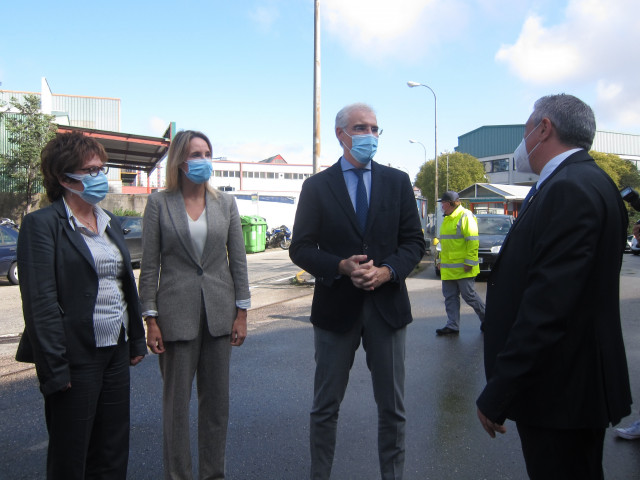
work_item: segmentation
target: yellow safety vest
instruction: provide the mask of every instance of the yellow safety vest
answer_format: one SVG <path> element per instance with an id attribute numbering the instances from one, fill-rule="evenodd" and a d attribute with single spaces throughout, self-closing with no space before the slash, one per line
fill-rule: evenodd
<path id="1" fill-rule="evenodd" d="M 473 213 L 459 205 L 450 215 L 444 217 L 439 236 L 441 247 L 440 255 L 441 259 L 441 280 L 452 280 L 477 276 L 480 270 L 478 257 L 479 239 L 477 221 Z M 463 269 L 465 265 L 472 266 L 471 270 L 467 272 Z"/>

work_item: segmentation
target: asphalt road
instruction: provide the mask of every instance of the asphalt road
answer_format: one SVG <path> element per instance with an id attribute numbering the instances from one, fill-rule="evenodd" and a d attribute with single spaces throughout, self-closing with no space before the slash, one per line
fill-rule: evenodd
<path id="1" fill-rule="evenodd" d="M 308 321 L 312 289 L 307 286 L 297 287 L 278 280 L 283 268 L 272 253 L 250 260 L 270 263 L 273 274 L 255 280 L 254 305 L 249 314 L 250 334 L 244 346 L 233 350 L 230 418 L 227 459 L 227 478 L 246 480 L 300 480 L 308 477 L 308 413 L 311 402 L 314 364 L 312 329 Z M 434 331 L 446 321 L 440 288 L 426 257 L 422 270 L 408 281 L 415 321 L 408 327 L 406 401 L 408 422 L 405 479 L 410 480 L 441 479 L 525 479 L 526 475 L 514 423 L 507 422 L 507 435 L 491 440 L 481 428 L 476 417 L 474 401 L 484 384 L 482 361 L 482 338 L 477 317 L 464 305 L 459 338 L 436 338 Z M 0 383 L 0 479 L 29 479 L 44 478 L 47 438 L 42 411 L 42 402 L 32 369 L 23 372 L 3 374 Z M 366 480 L 379 478 L 376 449 L 376 414 L 369 376 L 361 349 L 357 355 L 346 396 L 341 411 L 333 479 Z M 156 356 L 149 356 L 132 371 L 132 419 L 129 479 L 162 479 L 161 450 L 161 385 Z M 640 398 L 640 322 L 637 313 L 640 308 L 640 258 L 629 255 L 625 259 L 621 280 L 623 324 L 634 398 Z M 605 475 L 607 479 L 627 480 L 637 478 L 640 471 L 640 443 L 617 439 L 610 428 L 605 439 Z M 192 404 L 192 445 L 196 445 L 195 400 Z M 625 424 L 640 417 L 636 406 Z M 486 284 L 477 282 L 478 291 L 484 296 Z M 0 300 L 5 287 L 0 285 Z"/>

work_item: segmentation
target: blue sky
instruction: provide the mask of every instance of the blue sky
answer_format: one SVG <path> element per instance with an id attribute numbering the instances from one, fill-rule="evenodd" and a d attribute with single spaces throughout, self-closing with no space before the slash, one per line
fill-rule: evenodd
<path id="1" fill-rule="evenodd" d="M 484 125 L 525 123 L 535 100 L 544 94 L 564 92 L 579 96 L 593 107 L 600 130 L 640 134 L 640 63 L 638 59 L 640 4 L 635 0 L 366 0 L 321 0 L 321 164 L 333 164 L 342 153 L 334 133 L 334 116 L 342 106 L 361 100 L 373 106 L 384 131 L 375 160 L 404 169 L 414 178 L 425 158 L 422 146 L 408 143 L 411 138 L 423 143 L 429 160 L 434 154 L 434 99 L 428 88 L 407 88 L 407 80 L 428 84 L 437 94 L 438 152 L 454 151 L 458 136 Z M 226 156 L 229 160 L 257 161 L 279 153 L 290 163 L 312 163 L 314 1 L 298 0 L 120 1 L 102 2 L 12 0 L 1 5 L 0 70 L 1 89 L 40 92 L 40 77 L 46 77 L 53 93 L 121 98 L 121 128 L 122 132 L 159 136 L 173 120 L 179 129 L 198 129 L 211 136 L 215 156 Z"/>

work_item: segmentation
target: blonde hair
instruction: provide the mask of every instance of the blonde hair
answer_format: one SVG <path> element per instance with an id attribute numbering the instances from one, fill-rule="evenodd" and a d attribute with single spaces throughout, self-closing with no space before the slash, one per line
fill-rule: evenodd
<path id="1" fill-rule="evenodd" d="M 166 191 L 176 191 L 181 189 L 182 181 L 182 177 L 180 174 L 180 166 L 187 160 L 190 150 L 190 143 L 193 138 L 200 138 L 206 142 L 211 152 L 212 150 L 212 144 L 206 135 L 198 131 L 187 130 L 178 132 L 172 140 L 168 151 L 166 171 Z M 218 191 L 213 188 L 207 181 L 205 185 L 206 190 L 214 196 L 218 196 Z"/>

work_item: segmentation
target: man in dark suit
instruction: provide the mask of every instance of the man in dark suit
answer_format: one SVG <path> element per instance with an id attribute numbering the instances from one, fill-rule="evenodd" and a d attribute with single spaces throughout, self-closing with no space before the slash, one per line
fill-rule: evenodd
<path id="1" fill-rule="evenodd" d="M 401 479 L 403 474 L 405 417 L 404 404 L 404 366 L 406 325 L 412 321 L 410 305 L 405 280 L 424 254 L 425 244 L 410 180 L 404 172 L 371 161 L 376 151 L 379 132 L 375 112 L 366 104 L 353 104 L 342 109 L 336 116 L 335 133 L 345 153 L 336 164 L 306 180 L 302 189 L 297 210 L 290 253 L 292 261 L 316 277 L 311 319 L 314 329 L 316 367 L 313 404 L 310 420 L 311 479 L 326 479 L 330 477 L 335 447 L 338 413 L 348 382 L 349 372 L 361 339 L 370 371 L 379 415 L 378 447 L 382 479 Z"/>
<path id="2" fill-rule="evenodd" d="M 615 184 L 588 154 L 595 134 L 595 119 L 591 108 L 576 97 L 562 94 L 539 98 L 525 126 L 525 137 L 514 155 L 517 169 L 539 174 L 540 178 L 507 237 L 488 281 L 485 326 L 485 365 L 487 384 L 477 401 L 479 420 L 491 437 L 506 431 L 503 423 L 507 417 L 516 422 L 529 475 L 532 479 L 603 479 L 602 454 L 605 429 L 630 413 L 631 397 L 619 312 L 619 276 L 628 222 L 626 210 Z"/>

